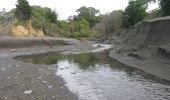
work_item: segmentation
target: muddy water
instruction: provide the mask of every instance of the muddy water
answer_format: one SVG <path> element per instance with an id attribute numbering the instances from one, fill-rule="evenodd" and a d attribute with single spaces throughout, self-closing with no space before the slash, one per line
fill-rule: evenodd
<path id="1" fill-rule="evenodd" d="M 142 71 L 125 65 L 120 63 L 117 61 L 108 57 L 106 53 L 91 53 L 69 54 L 64 54 L 48 53 L 46 54 L 27 56 L 18 57 L 18 59 L 23 60 L 21 61 L 37 64 L 44 64 L 51 65 L 57 67 L 56 75 L 60 76 L 65 80 L 66 84 L 70 90 L 80 96 L 80 100 L 170 100 L 170 82 L 149 74 Z"/>

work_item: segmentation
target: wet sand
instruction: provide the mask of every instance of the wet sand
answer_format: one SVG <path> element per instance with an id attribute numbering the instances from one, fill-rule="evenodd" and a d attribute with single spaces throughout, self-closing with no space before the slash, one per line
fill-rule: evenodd
<path id="1" fill-rule="evenodd" d="M 121 62 L 122 63 L 126 64 L 126 65 L 134 67 L 144 71 L 151 74 L 159 77 L 163 79 L 168 80 L 170 81 L 170 65 L 168 64 L 159 62 L 159 60 L 164 60 L 160 58 L 159 58 L 157 62 L 157 59 L 152 58 L 141 60 L 142 59 L 137 59 L 133 57 L 128 56 L 125 54 L 116 53 L 116 51 L 114 50 L 112 50 L 109 55 L 111 57 Z"/>

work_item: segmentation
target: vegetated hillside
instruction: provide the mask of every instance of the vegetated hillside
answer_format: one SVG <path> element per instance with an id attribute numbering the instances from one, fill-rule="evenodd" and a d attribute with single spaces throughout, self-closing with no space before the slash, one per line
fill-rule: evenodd
<path id="1" fill-rule="evenodd" d="M 114 32 L 105 42 L 106 43 L 111 43 L 119 45 L 120 47 L 118 51 L 119 53 L 122 52 L 128 52 L 133 55 L 133 54 L 137 56 L 143 56 L 143 58 L 151 56 L 153 53 L 160 52 L 170 56 L 170 16 L 166 17 L 164 17 L 147 20 L 144 21 L 128 29 L 121 31 Z"/>
<path id="2" fill-rule="evenodd" d="M 22 37 L 28 37 L 33 36 L 37 37 L 37 36 L 39 37 L 44 35 L 44 32 L 40 29 L 36 29 L 34 26 L 33 28 L 32 21 L 33 23 L 32 19 L 33 21 L 32 17 L 29 21 L 21 22 L 14 17 L 14 13 L 10 12 L 6 14 L 0 16 L 0 36 L 7 36 Z"/>
<path id="3" fill-rule="evenodd" d="M 38 6 L 32 6 L 32 10 L 30 19 L 28 20 L 22 20 L 18 18 L 16 18 L 15 13 L 16 9 L 11 10 L 11 11 L 4 14 L 0 15 L 0 35 L 2 36 L 6 36 L 23 37 L 41 37 L 45 35 L 51 36 L 55 36 L 59 35 L 57 33 L 58 30 L 56 28 L 57 24 L 52 22 L 51 21 L 52 17 L 51 19 L 48 15 L 49 15 L 53 12 L 52 11 L 50 8 L 44 7 L 45 8 Z"/>
<path id="4" fill-rule="evenodd" d="M 16 9 L 11 10 L 11 11 L 4 14 L 0 15 L 0 35 L 3 36 L 23 37 L 40 37 L 44 36 L 61 37 L 69 37 L 79 39 L 91 39 L 96 37 L 100 34 L 93 30 L 93 26 L 100 21 L 100 16 L 96 16 L 99 12 L 94 8 L 90 7 L 88 8 L 84 6 L 80 8 L 77 10 L 78 14 L 78 15 L 71 16 L 67 21 L 63 20 L 58 20 L 58 16 L 56 12 L 47 7 L 35 6 L 31 6 L 31 16 L 30 18 L 26 20 L 22 20 L 22 19 L 17 17 L 15 13 L 16 11 Z M 89 16 L 92 12 L 97 13 L 92 16 Z M 84 8 L 87 11 L 85 12 L 84 13 Z"/>

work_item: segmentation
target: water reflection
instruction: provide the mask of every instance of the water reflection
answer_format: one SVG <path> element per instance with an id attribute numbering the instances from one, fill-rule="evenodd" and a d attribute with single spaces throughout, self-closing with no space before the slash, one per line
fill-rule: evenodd
<path id="1" fill-rule="evenodd" d="M 98 53 L 88 53 L 84 52 L 86 53 L 74 54 L 70 54 L 66 55 L 54 53 L 41 54 L 37 55 L 22 56 L 15 58 L 21 60 L 25 62 L 36 64 L 44 64 L 48 65 L 57 64 L 58 62 L 59 61 L 64 60 L 68 60 L 69 62 L 73 62 L 79 64 L 80 69 L 85 70 L 89 68 L 90 67 L 95 67 L 95 64 L 102 64 L 103 62 L 107 63 L 108 62 L 107 59 L 103 59 L 103 56 L 105 56 Z M 116 63 L 112 63 L 114 64 L 118 64 L 118 62 Z"/>
<path id="2" fill-rule="evenodd" d="M 37 64 L 45 64 L 49 65 L 54 64 L 58 66 L 58 71 L 57 69 L 56 75 L 60 75 L 66 82 L 69 89 L 80 96 L 80 99 L 87 100 L 169 100 L 170 98 L 170 82 L 159 78 L 137 69 L 132 67 L 126 66 L 113 59 L 109 58 L 106 54 L 107 53 L 92 53 L 70 54 L 66 55 L 54 53 L 47 53 L 49 54 L 44 54 L 18 57 L 15 59 L 23 60 L 21 61 Z"/>

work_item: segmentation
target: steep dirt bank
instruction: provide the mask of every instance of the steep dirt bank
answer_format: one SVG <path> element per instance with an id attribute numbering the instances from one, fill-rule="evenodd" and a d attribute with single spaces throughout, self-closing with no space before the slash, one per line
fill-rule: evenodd
<path id="1" fill-rule="evenodd" d="M 104 43 L 108 43 L 116 45 L 115 46 L 114 50 L 109 55 L 128 65 L 132 66 L 137 67 L 148 72 L 152 74 L 154 74 L 158 73 L 157 76 L 170 80 L 169 74 L 164 73 L 169 73 L 170 71 L 170 23 L 170 16 L 166 17 L 164 17 L 155 19 L 147 20 L 134 26 L 129 29 L 121 31 L 116 32 L 112 34 L 109 35 L 112 35 L 105 39 Z M 161 75 L 166 74 L 164 76 Z M 153 70 L 156 69 L 158 70 Z"/>
<path id="2" fill-rule="evenodd" d="M 17 21 L 17 20 L 14 16 L 14 14 L 6 14 L 2 16 L 1 14 L 0 19 L 0 36 L 3 37 L 9 36 L 16 37 L 40 37 L 44 36 L 44 33 L 42 29 L 37 29 L 32 26 L 32 20 L 31 20 L 24 22 L 24 25 L 21 25 L 21 23 Z"/>
<path id="3" fill-rule="evenodd" d="M 40 37 L 44 36 L 44 32 L 40 29 L 36 29 L 32 27 L 32 23 L 30 19 L 26 24 L 25 26 L 21 25 L 13 25 L 10 30 L 10 35 L 14 37 Z"/>

